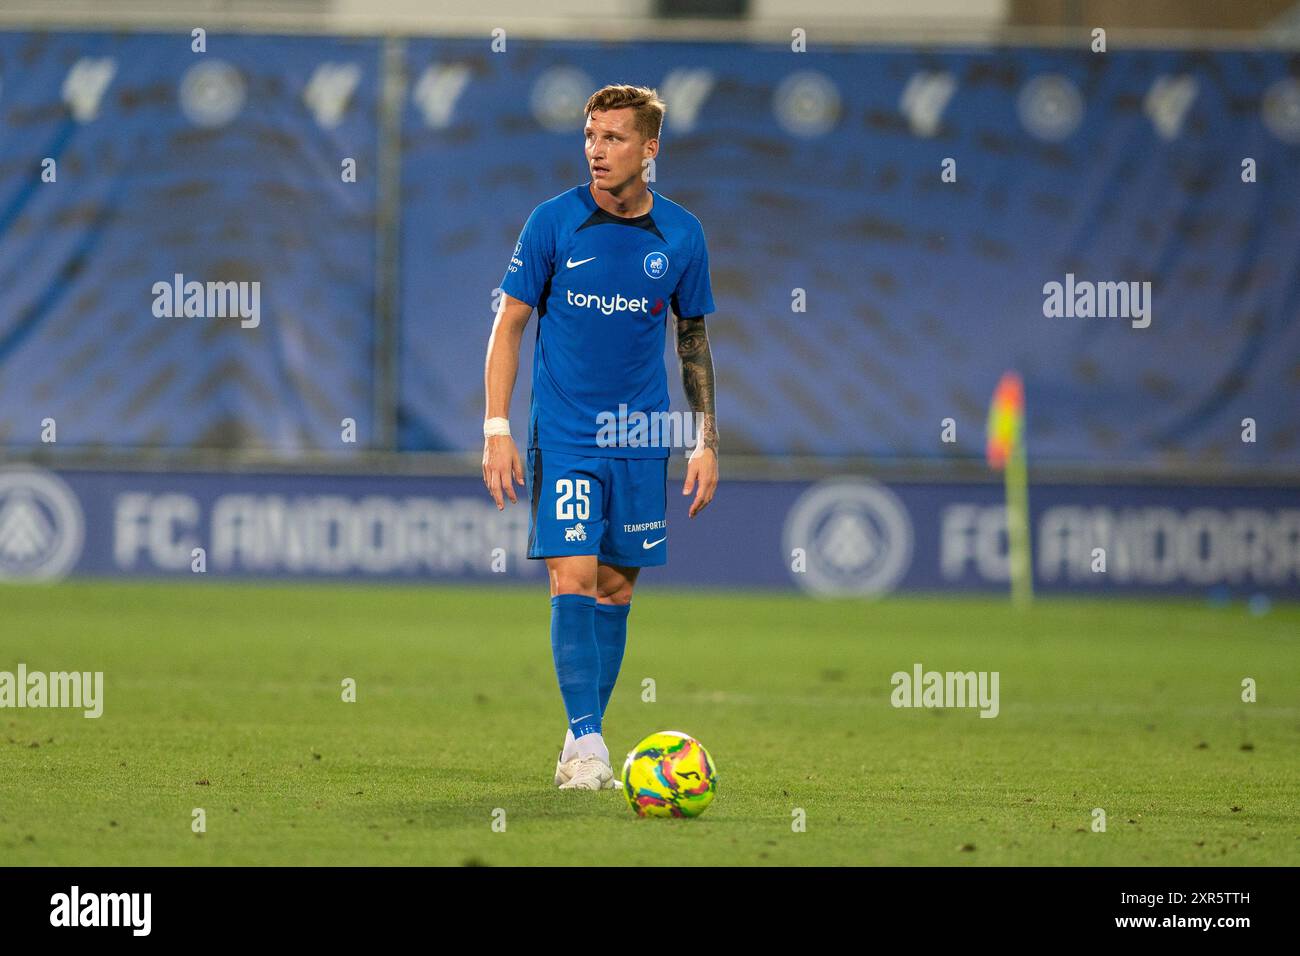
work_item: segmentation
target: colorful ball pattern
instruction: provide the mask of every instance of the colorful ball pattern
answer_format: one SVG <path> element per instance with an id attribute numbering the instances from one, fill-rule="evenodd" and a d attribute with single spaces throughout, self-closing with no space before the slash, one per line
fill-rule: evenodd
<path id="1" fill-rule="evenodd" d="M 681 732 L 667 731 L 654 734 L 644 739 L 628 755 L 622 772 L 623 792 L 631 808 L 641 817 L 696 817 L 709 806 L 716 792 L 716 771 L 712 760 L 705 748 L 695 739 Z"/>

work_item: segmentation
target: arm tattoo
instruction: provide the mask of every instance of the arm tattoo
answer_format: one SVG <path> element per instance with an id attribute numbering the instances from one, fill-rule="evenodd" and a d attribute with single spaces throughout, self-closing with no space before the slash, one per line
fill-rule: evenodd
<path id="1" fill-rule="evenodd" d="M 703 317 L 678 318 L 677 327 L 677 352 L 680 360 L 683 384 L 687 400 L 699 423 L 699 442 L 718 454 L 718 437 L 715 414 L 715 391 L 713 363 Z"/>

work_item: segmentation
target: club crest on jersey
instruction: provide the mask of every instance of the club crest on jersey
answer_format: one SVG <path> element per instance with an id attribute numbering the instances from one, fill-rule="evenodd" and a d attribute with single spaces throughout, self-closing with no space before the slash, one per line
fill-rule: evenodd
<path id="1" fill-rule="evenodd" d="M 575 525 L 564 529 L 566 542 L 580 541 L 578 542 L 586 541 L 587 537 L 584 525 L 580 522 Z"/>
<path id="2" fill-rule="evenodd" d="M 643 267 L 646 275 L 653 279 L 657 279 L 663 276 L 667 272 L 669 263 L 667 256 L 661 252 L 652 252 L 646 256 L 643 263 Z"/>

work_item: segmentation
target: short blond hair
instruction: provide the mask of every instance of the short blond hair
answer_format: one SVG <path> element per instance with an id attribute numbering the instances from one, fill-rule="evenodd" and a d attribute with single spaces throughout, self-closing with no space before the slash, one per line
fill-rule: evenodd
<path id="1" fill-rule="evenodd" d="M 635 127 L 644 139 L 657 139 L 660 135 L 666 107 L 655 89 L 628 85 L 608 85 L 592 94 L 585 107 L 584 116 L 589 118 L 592 112 L 629 108 L 635 110 Z"/>

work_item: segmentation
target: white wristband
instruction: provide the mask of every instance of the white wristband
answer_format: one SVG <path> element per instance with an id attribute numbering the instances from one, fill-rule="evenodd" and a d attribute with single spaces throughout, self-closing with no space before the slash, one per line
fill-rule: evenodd
<path id="1" fill-rule="evenodd" d="M 489 418 L 484 421 L 483 430 L 484 437 L 495 437 L 499 436 L 510 437 L 511 433 L 508 418 L 496 417 L 494 418 Z"/>

